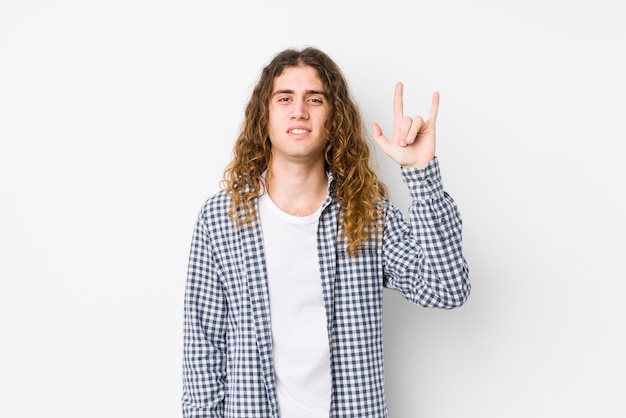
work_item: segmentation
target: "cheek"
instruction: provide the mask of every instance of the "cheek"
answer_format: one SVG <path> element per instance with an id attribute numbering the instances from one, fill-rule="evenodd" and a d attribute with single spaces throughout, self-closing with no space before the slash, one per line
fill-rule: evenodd
<path id="1" fill-rule="evenodd" d="M 270 108 L 269 111 L 267 118 L 267 122 L 268 128 L 269 129 L 273 127 L 274 129 L 278 128 L 282 120 L 286 119 L 285 118 L 283 113 L 279 110 L 274 109 Z"/>
<path id="2" fill-rule="evenodd" d="M 319 123 L 321 127 L 325 128 L 329 120 L 330 115 L 328 111 L 324 111 L 326 112 L 321 112 L 319 116 Z"/>

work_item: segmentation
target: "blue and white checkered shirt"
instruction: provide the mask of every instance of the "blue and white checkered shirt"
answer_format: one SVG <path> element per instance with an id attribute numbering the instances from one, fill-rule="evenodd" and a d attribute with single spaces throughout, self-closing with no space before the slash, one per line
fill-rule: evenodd
<path id="1" fill-rule="evenodd" d="M 402 176 L 413 198 L 407 223 L 401 212 L 388 201 L 384 201 L 382 234 L 361 247 L 356 258 L 348 255 L 339 220 L 339 204 L 331 195 L 325 200 L 317 234 L 321 278 L 331 357 L 332 395 L 329 417 L 387 417 L 384 387 L 382 313 L 383 287 L 397 290 L 408 300 L 422 306 L 449 309 L 463 305 L 470 292 L 468 268 L 462 253 L 461 218 L 455 203 L 443 189 L 438 163 L 435 158 L 426 169 L 402 169 Z M 185 296 L 182 410 L 184 417 L 279 417 L 273 368 L 268 292 L 261 227 L 258 223 L 238 229 L 227 215 L 232 202 L 223 191 L 207 199 L 199 214 L 191 245 Z"/>

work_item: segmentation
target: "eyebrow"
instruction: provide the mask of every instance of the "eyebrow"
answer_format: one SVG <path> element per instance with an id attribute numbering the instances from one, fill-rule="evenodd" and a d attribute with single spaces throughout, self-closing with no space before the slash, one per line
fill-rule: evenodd
<path id="1" fill-rule="evenodd" d="M 272 96 L 275 96 L 281 94 L 294 94 L 295 92 L 294 90 L 286 89 L 282 90 L 278 90 L 273 93 Z M 324 91 L 314 90 L 306 90 L 305 93 L 307 95 L 312 95 L 317 94 L 321 95 L 326 96 L 326 93 Z"/>

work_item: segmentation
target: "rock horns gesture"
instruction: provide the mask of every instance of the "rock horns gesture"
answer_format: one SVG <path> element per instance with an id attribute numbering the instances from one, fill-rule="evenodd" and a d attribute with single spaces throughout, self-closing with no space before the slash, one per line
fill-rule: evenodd
<path id="1" fill-rule="evenodd" d="M 414 167 L 425 168 L 435 156 L 436 142 L 436 121 L 440 99 L 438 91 L 433 93 L 431 106 L 429 115 L 426 121 L 419 115 L 413 118 L 404 115 L 403 104 L 403 84 L 399 81 L 395 87 L 393 103 L 394 120 L 392 137 L 389 139 L 383 134 L 382 129 L 378 123 L 372 123 L 373 137 L 384 153 L 403 167 Z"/>

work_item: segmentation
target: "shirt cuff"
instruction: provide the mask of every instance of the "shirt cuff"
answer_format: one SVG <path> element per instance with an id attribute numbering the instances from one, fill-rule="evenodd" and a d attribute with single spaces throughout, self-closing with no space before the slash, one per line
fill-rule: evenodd
<path id="1" fill-rule="evenodd" d="M 444 191 L 437 157 L 436 157 L 423 169 L 413 167 L 401 168 L 402 178 L 405 183 L 408 187 L 412 198 L 417 201 L 423 202 L 442 198 L 444 195 Z"/>

